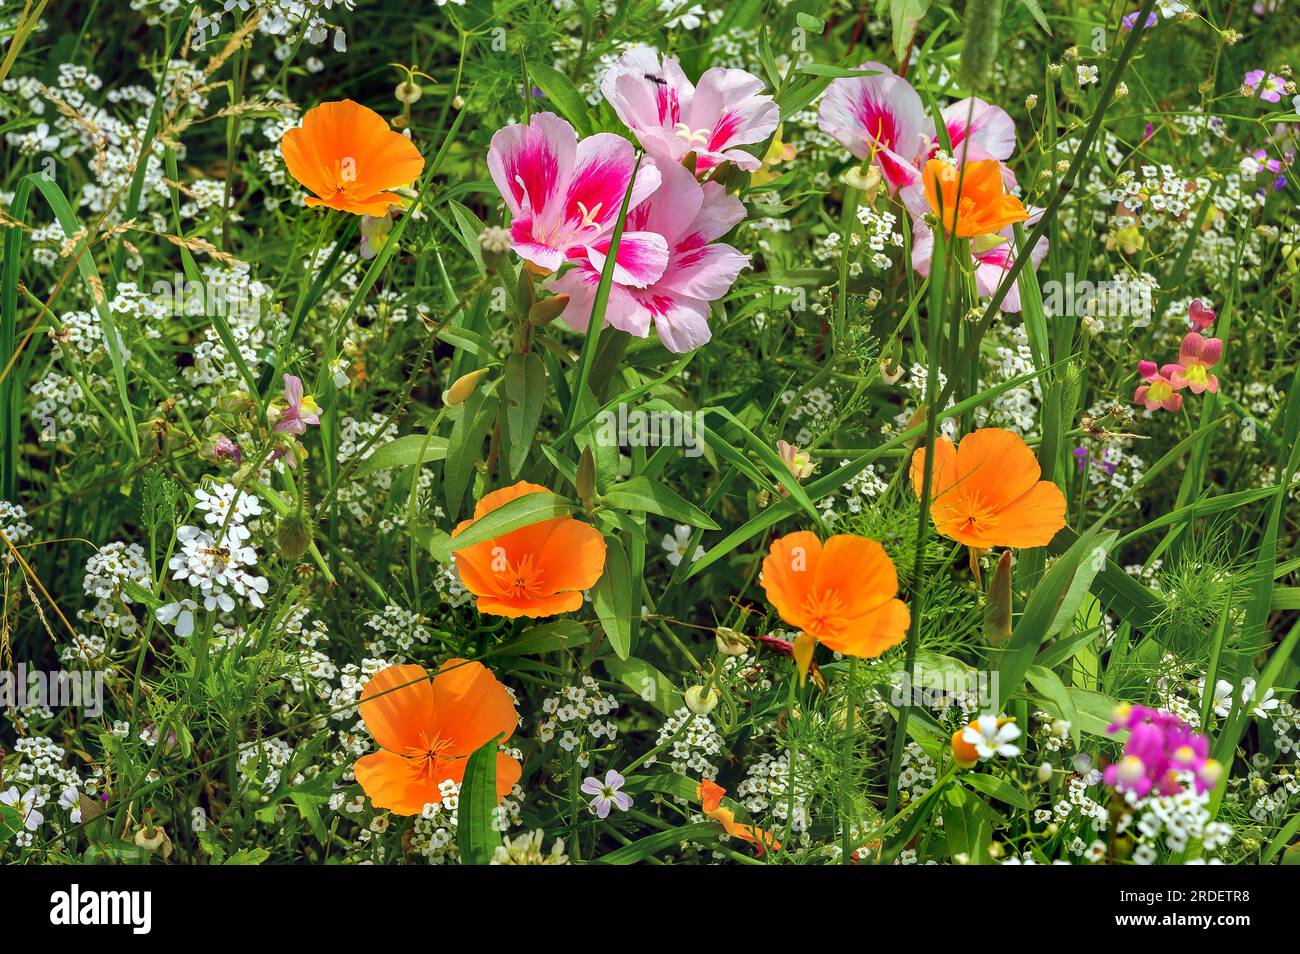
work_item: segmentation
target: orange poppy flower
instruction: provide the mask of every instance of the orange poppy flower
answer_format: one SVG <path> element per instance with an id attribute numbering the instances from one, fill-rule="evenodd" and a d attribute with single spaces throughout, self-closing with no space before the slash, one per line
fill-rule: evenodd
<path id="1" fill-rule="evenodd" d="M 706 778 L 699 783 L 696 794 L 701 801 L 704 815 L 722 825 L 728 835 L 750 842 L 757 848 L 757 855 L 761 857 L 768 848 L 774 851 L 780 850 L 780 844 L 773 835 L 756 826 L 736 823 L 733 810 L 722 807 L 721 801 L 727 790 Z"/>
<path id="2" fill-rule="evenodd" d="M 960 168 L 941 159 L 931 159 L 926 164 L 923 178 L 927 202 L 936 215 L 941 217 L 946 232 L 965 238 L 995 233 L 1014 223 L 1025 221 L 1030 217 L 1020 200 L 1004 192 L 1000 164 L 997 160 L 983 160 L 967 162 Z M 940 196 L 942 200 L 942 215 L 940 208 Z"/>
<path id="3" fill-rule="evenodd" d="M 965 435 L 957 448 L 947 436 L 938 438 L 932 480 L 931 516 L 939 533 L 977 550 L 998 547 L 1024 548 L 1045 546 L 1065 524 L 1066 503 L 1062 490 L 1052 482 L 1039 479 L 1041 470 L 1033 452 L 1017 434 L 1001 428 L 984 428 Z M 915 492 L 920 496 L 924 476 L 925 448 L 919 449 L 913 455 L 910 473 Z"/>
<path id="4" fill-rule="evenodd" d="M 479 612 L 511 618 L 551 616 L 579 609 L 583 602 L 582 591 L 593 587 L 604 571 L 606 546 L 600 531 L 572 517 L 558 517 L 533 524 L 454 552 L 462 584 L 476 596 Z M 452 533 L 453 539 L 479 519 L 508 502 L 531 492 L 549 492 L 546 487 L 523 481 L 485 495 L 476 505 L 474 519 L 461 522 Z"/>
<path id="5" fill-rule="evenodd" d="M 807 670 L 816 641 L 833 650 L 853 656 L 873 658 L 903 641 L 911 618 L 907 605 L 897 598 L 898 585 L 895 567 L 878 542 L 856 535 L 834 535 L 823 544 L 813 532 L 799 531 L 775 540 L 763 564 L 761 582 L 767 596 L 785 622 L 802 630 L 794 645 L 794 655 L 802 675 Z"/>
<path id="6" fill-rule="evenodd" d="M 356 778 L 376 808 L 407 816 L 419 814 L 427 804 L 441 803 L 440 784 L 448 780 L 461 784 L 469 755 L 497 736 L 508 739 L 518 725 L 518 714 L 506 688 L 480 663 L 450 658 L 432 679 L 422 665 L 393 665 L 373 675 L 361 693 L 360 713 L 381 751 L 358 758 L 354 768 Z M 521 766 L 514 758 L 498 752 L 496 778 L 498 800 L 512 789 L 521 777 Z"/>
<path id="7" fill-rule="evenodd" d="M 377 112 L 350 100 L 323 103 L 305 113 L 301 126 L 288 130 L 280 140 L 280 150 L 290 174 L 317 197 L 305 199 L 308 206 L 325 206 L 360 215 L 381 216 L 387 214 L 389 207 L 402 204 L 401 196 L 385 191 L 410 184 L 420 176 L 425 163 L 415 145 L 403 135 L 394 131 Z"/>

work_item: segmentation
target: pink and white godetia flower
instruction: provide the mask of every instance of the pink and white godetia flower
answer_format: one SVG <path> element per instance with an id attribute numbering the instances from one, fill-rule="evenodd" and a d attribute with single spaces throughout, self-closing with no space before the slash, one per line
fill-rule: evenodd
<path id="1" fill-rule="evenodd" d="M 877 163 L 891 195 L 898 195 L 905 206 L 917 216 L 928 212 L 921 175 L 926 162 L 940 150 L 936 127 L 914 87 L 884 64 L 872 61 L 859 66 L 864 75 L 832 80 L 818 108 L 818 124 L 821 130 L 845 147 L 855 157 Z M 1015 127 L 1005 110 L 974 97 L 954 102 L 940 111 L 952 148 L 953 157 L 960 161 L 996 160 L 1005 163 L 1015 148 Z M 1008 187 L 1014 186 L 1014 178 L 1003 164 L 1003 177 Z"/>
<path id="2" fill-rule="evenodd" d="M 509 210 L 512 249 L 523 259 L 545 272 L 556 272 L 565 261 L 593 257 L 603 266 L 604 254 L 595 250 L 603 241 L 606 249 L 632 178 L 631 207 L 635 207 L 658 188 L 661 174 L 654 164 L 643 161 L 638 169 L 634 146 L 617 134 L 598 133 L 579 141 L 573 126 L 553 113 L 533 114 L 528 124 L 506 126 L 494 133 L 487 157 L 490 173 Z M 616 281 L 643 288 L 661 275 L 668 261 L 668 246 L 660 234 L 624 229 L 615 264 Z"/>
<path id="3" fill-rule="evenodd" d="M 731 246 L 715 241 L 746 217 L 743 204 L 716 182 L 698 183 L 688 170 L 679 165 L 663 165 L 661 187 L 628 214 L 626 229 L 661 235 L 668 248 L 668 262 L 661 275 L 644 287 L 621 282 L 616 271 L 605 314 L 606 323 L 638 337 L 647 337 L 652 322 L 665 348 L 679 354 L 701 346 L 712 337 L 708 322 L 710 303 L 724 296 L 750 259 Z M 577 331 L 587 329 L 604 260 L 599 251 L 583 260 L 553 283 L 553 291 L 571 296 L 562 318 Z"/>
<path id="4" fill-rule="evenodd" d="M 763 95 L 764 81 L 744 70 L 714 67 L 704 72 L 695 86 L 688 80 L 675 57 L 661 56 L 654 48 L 640 47 L 626 51 L 609 69 L 601 81 L 601 92 L 647 153 L 662 165 L 680 163 L 693 153 L 695 175 L 700 176 L 728 161 L 747 172 L 760 169 L 761 159 L 740 147 L 767 141 L 779 123 L 779 109 L 770 95 Z"/>

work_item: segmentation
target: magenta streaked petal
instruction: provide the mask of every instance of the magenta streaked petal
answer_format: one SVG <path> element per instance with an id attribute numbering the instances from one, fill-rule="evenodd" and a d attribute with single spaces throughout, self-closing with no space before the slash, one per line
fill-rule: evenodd
<path id="1" fill-rule="evenodd" d="M 709 307 L 707 302 L 683 296 L 675 296 L 671 294 L 649 295 L 641 294 L 641 301 L 652 316 L 661 342 L 666 349 L 674 353 L 685 353 L 701 346 L 710 340 L 711 334 L 708 324 Z"/>
<path id="2" fill-rule="evenodd" d="M 907 82 L 881 63 L 867 62 L 859 68 L 877 71 L 875 75 L 840 79 L 831 82 L 819 106 L 818 123 L 822 131 L 833 137 L 858 158 L 878 157 L 892 193 L 919 180 L 919 173 L 910 174 L 929 148 L 933 131 L 920 97 Z"/>
<path id="3" fill-rule="evenodd" d="M 953 155 L 965 161 L 992 159 L 1006 161 L 1015 149 L 1015 125 L 1005 110 L 974 97 L 950 104 L 941 111 L 953 148 Z"/>
<path id="4" fill-rule="evenodd" d="M 655 290 L 665 289 L 689 297 L 711 302 L 726 295 L 742 269 L 749 265 L 751 258 L 726 244 L 716 243 L 674 254 L 663 276 L 655 286 Z"/>
<path id="5" fill-rule="evenodd" d="M 663 236 L 655 232 L 624 232 L 620 240 L 612 280 L 617 284 L 639 288 L 647 287 L 657 281 L 664 273 L 669 261 L 669 250 Z M 587 259 L 591 267 L 598 273 L 603 271 L 609 246 L 607 239 L 587 248 Z"/>
<path id="6" fill-rule="evenodd" d="M 526 211 L 537 217 L 544 217 L 567 186 L 573 168 L 578 143 L 576 133 L 568 122 L 550 112 L 533 115 L 528 125 L 515 125 L 502 128 L 494 134 L 488 154 L 488 165 L 491 176 L 512 214 L 517 216 Z"/>

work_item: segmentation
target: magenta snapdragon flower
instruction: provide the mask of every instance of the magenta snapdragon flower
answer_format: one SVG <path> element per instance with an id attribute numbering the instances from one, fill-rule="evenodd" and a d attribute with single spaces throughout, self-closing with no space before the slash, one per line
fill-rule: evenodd
<path id="1" fill-rule="evenodd" d="M 1120 793 L 1140 799 L 1152 793 L 1163 796 L 1180 795 L 1189 781 L 1197 794 L 1203 794 L 1217 785 L 1222 769 L 1221 765 L 1209 756 L 1209 743 L 1206 736 L 1193 730 L 1178 716 L 1151 708 L 1123 703 L 1115 709 L 1108 732 L 1129 731 L 1122 758 L 1105 769 L 1104 782 Z"/>

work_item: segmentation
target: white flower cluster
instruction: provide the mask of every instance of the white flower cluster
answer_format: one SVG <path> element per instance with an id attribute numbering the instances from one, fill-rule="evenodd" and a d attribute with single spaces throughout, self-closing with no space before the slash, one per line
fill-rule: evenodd
<path id="1" fill-rule="evenodd" d="M 855 235 L 852 242 L 856 246 L 860 240 L 865 243 L 870 253 L 869 260 L 873 267 L 880 271 L 887 270 L 893 264 L 887 250 L 891 247 L 901 247 L 903 243 L 902 235 L 895 230 L 897 221 L 896 216 L 883 206 L 878 211 L 867 204 L 858 207 L 857 216 L 864 229 L 864 236 L 860 239 Z"/>
<path id="2" fill-rule="evenodd" d="M 668 750 L 666 757 L 673 771 L 685 775 L 698 775 L 710 780 L 717 778 L 718 766 L 709 760 L 721 756 L 724 740 L 717 732 L 709 716 L 704 714 L 693 714 L 683 706 L 669 717 L 659 731 L 655 745 L 661 745 L 675 738 Z M 656 755 L 646 759 L 646 764 L 652 764 L 657 761 Z"/>
<path id="3" fill-rule="evenodd" d="M 1189 785 L 1187 790 L 1175 796 L 1149 796 L 1136 802 L 1132 810 L 1122 814 L 1116 826 L 1117 834 L 1130 834 L 1137 843 L 1131 858 L 1137 864 L 1147 865 L 1157 863 L 1161 844 L 1170 853 L 1180 853 L 1187 850 L 1192 841 L 1199 841 L 1206 852 L 1212 854 L 1230 841 L 1233 831 L 1229 824 L 1212 821 L 1208 807 L 1210 796 L 1208 792 L 1198 795 Z"/>
<path id="4" fill-rule="evenodd" d="M 121 585 L 127 581 L 147 589 L 152 586 L 152 575 L 143 549 L 139 544 L 116 541 L 104 546 L 86 561 L 83 588 L 86 594 L 95 598 L 97 602 L 92 608 L 80 610 L 77 615 L 82 622 L 93 623 L 130 635 L 138 630 L 138 622 L 128 606 L 134 601 Z"/>
<path id="5" fill-rule="evenodd" d="M 28 514 L 22 506 L 0 499 L 0 530 L 8 542 L 16 546 L 20 542 L 31 535 L 33 528 L 27 521 Z M 0 563 L 9 564 L 13 559 L 13 555 L 8 546 L 4 546 Z"/>
<path id="6" fill-rule="evenodd" d="M 251 534 L 246 521 L 261 514 L 260 501 L 250 495 L 239 493 L 233 485 L 227 484 L 211 492 L 201 490 L 196 493 L 196 508 L 205 514 L 204 520 L 215 528 L 211 531 L 188 525 L 178 527 L 176 535 L 180 550 L 168 561 L 174 581 L 188 584 L 198 590 L 205 609 L 231 612 L 242 600 L 259 609 L 263 606 L 262 595 L 268 592 L 269 580 L 250 571 L 257 561 L 257 549 L 246 544 Z M 175 621 L 177 635 L 186 636 L 194 631 L 193 613 L 198 606 L 194 600 L 185 599 L 162 606 L 157 612 L 158 621 L 169 624 Z"/>
<path id="7" fill-rule="evenodd" d="M 432 635 L 424 624 L 427 620 L 422 616 L 391 604 L 386 606 L 381 614 L 372 614 L 366 621 L 366 626 L 376 632 L 376 637 L 367 641 L 365 647 L 367 654 L 374 656 L 396 655 L 403 656 L 411 650 L 415 644 L 426 644 Z"/>
<path id="8" fill-rule="evenodd" d="M 618 731 L 612 717 L 617 713 L 618 702 L 614 694 L 602 692 L 596 680 L 589 675 L 584 675 L 576 685 L 566 687 L 556 695 L 543 700 L 541 708 L 543 716 L 538 725 L 536 734 L 539 742 L 548 743 L 558 738 L 558 745 L 567 752 L 576 752 L 577 763 L 585 769 L 590 760 L 587 749 L 587 739 L 615 741 Z"/>
<path id="9" fill-rule="evenodd" d="M 778 823 L 767 827 L 776 831 L 787 825 L 795 835 L 804 835 L 809 823 L 808 794 L 798 778 L 794 780 L 793 814 L 791 816 L 791 773 L 788 752 L 775 757 L 765 752 L 747 771 L 746 778 L 737 785 L 736 797 L 756 819 L 769 813 Z"/>

